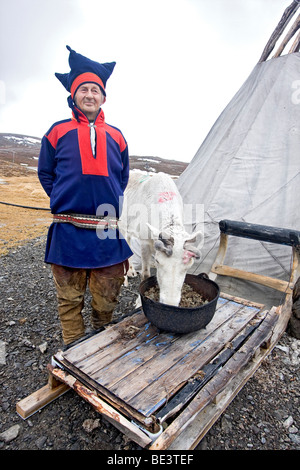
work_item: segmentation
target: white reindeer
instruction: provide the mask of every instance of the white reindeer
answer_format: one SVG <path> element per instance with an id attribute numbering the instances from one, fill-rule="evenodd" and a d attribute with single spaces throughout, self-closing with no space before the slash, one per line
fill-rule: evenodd
<path id="1" fill-rule="evenodd" d="M 197 243 L 202 243 L 203 237 L 202 231 L 191 235 L 185 231 L 183 221 L 183 202 L 175 183 L 171 177 L 164 173 L 159 173 L 152 176 L 146 176 L 140 173 L 132 172 L 124 196 L 124 201 L 122 213 L 119 223 L 119 229 L 130 245 L 133 236 L 140 241 L 141 259 L 141 276 L 142 280 L 150 276 L 150 269 L 154 262 L 160 293 L 160 302 L 171 305 L 177 306 L 180 302 L 182 286 L 187 272 L 195 260 L 200 258 L 200 253 L 194 244 L 198 236 L 202 239 Z"/>

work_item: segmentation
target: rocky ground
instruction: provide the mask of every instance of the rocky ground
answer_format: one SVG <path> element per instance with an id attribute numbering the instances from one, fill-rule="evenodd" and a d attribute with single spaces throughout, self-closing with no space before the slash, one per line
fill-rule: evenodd
<path id="1" fill-rule="evenodd" d="M 64 450 L 138 450 L 139 446 L 130 441 L 102 418 L 86 403 L 71 391 L 62 396 L 37 413 L 26 420 L 21 419 L 15 408 L 17 402 L 46 384 L 47 378 L 46 368 L 51 356 L 61 348 L 62 344 L 59 324 L 56 311 L 56 300 L 51 271 L 43 262 L 45 235 L 5 254 L 0 259 L 1 324 L 0 329 L 0 344 L 2 348 L 0 359 L 1 400 L 2 413 L 0 428 L 0 448 L 7 450 L 43 449 Z M 285 334 L 273 351 L 198 446 L 197 450 L 214 450 L 221 449 L 244 450 L 295 450 L 300 448 L 299 375 L 300 341 Z M 138 279 L 131 279 L 128 288 L 123 287 L 118 308 L 115 314 L 115 318 L 133 310 Z M 88 327 L 89 307 L 87 301 L 85 314 Z"/>
<path id="2" fill-rule="evenodd" d="M 132 451 L 141 450 L 139 446 L 126 438 L 71 390 L 26 420 L 22 419 L 16 412 L 16 403 L 46 384 L 48 376 L 46 367 L 52 357 L 62 346 L 60 328 L 57 315 L 55 291 L 51 271 L 43 261 L 47 226 L 50 220 L 40 211 L 20 209 L 4 219 L 7 207 L 1 207 L 0 235 L 2 250 L 0 254 L 0 381 L 1 385 L 0 400 L 1 417 L 0 430 L 0 450 L 101 450 L 114 451 L 121 450 Z M 299 383 L 300 341 L 285 333 L 273 351 L 200 443 L 196 450 L 300 450 L 300 392 Z M 115 313 L 116 320 L 123 314 L 131 312 L 134 307 L 139 279 L 131 279 L 128 287 L 122 287 L 119 305 Z M 37 224 L 32 232 L 24 232 L 29 212 Z M 89 328 L 89 298 L 87 298 L 85 313 L 86 323 Z M 12 229 L 9 223 L 13 218 L 17 223 Z M 18 238 L 9 237 L 19 231 Z M 18 179 L 11 188 L 22 181 Z"/>

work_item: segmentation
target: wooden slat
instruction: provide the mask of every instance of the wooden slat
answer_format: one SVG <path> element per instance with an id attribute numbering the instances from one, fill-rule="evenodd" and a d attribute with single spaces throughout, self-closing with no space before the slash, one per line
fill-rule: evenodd
<path id="1" fill-rule="evenodd" d="M 74 348 L 63 353 L 64 360 L 81 370 L 87 374 L 93 373 L 95 377 L 98 369 L 100 376 L 103 369 L 107 368 L 108 363 L 118 360 L 120 355 L 123 356 L 130 351 L 140 346 L 144 341 L 148 341 L 159 334 L 158 330 L 152 325 L 146 322 L 145 315 L 140 313 L 122 321 L 112 327 L 112 332 L 109 328 L 93 337 L 92 347 L 90 347 L 90 340 L 78 345 Z M 126 338 L 126 328 L 131 327 L 141 327 L 141 329 L 134 339 L 129 342 Z M 218 306 L 225 304 L 228 300 L 219 299 Z M 171 340 L 174 336 L 170 335 Z"/>
<path id="2" fill-rule="evenodd" d="M 164 360 L 167 356 L 170 348 L 173 350 L 178 347 L 174 343 L 180 341 L 179 352 L 180 357 L 184 354 L 182 347 L 182 335 L 176 335 L 169 333 L 161 333 L 152 340 L 145 343 L 140 342 L 138 347 L 114 361 L 110 365 L 110 367 L 104 370 L 100 368 L 93 376 L 93 379 L 110 389 L 114 390 L 113 386 L 123 379 L 124 387 L 128 388 L 127 381 L 127 377 L 130 373 L 129 382 L 131 381 L 134 373 L 134 382 L 139 375 L 139 371 L 147 362 L 147 370 L 150 366 L 148 361 L 151 359 L 155 360 L 156 356 L 163 354 Z M 213 319 L 207 327 L 208 328 L 184 335 L 184 344 L 185 350 L 189 350 L 195 341 L 203 341 L 208 335 L 220 322 L 224 322 L 230 316 L 234 314 L 235 309 L 241 308 L 238 304 L 234 304 L 234 307 L 227 302 L 221 299 L 218 303 L 219 308 Z M 84 366 L 83 371 L 87 372 Z"/>
<path id="3" fill-rule="evenodd" d="M 58 368 L 53 368 L 52 373 L 57 379 L 62 381 L 69 387 L 73 389 L 76 393 L 93 406 L 96 410 L 125 434 L 143 447 L 147 446 L 151 443 L 151 439 L 135 425 L 132 423 L 121 414 L 101 399 L 92 391 L 86 387 L 72 376 Z"/>
<path id="4" fill-rule="evenodd" d="M 137 329 L 133 331 L 133 337 L 127 336 L 126 329 L 121 323 L 119 326 L 119 334 L 113 343 L 111 343 L 96 353 L 85 359 L 76 362 L 76 366 L 84 371 L 84 373 L 94 378 L 99 371 L 106 370 L 107 366 L 125 356 L 125 357 L 141 345 L 144 341 L 149 341 L 159 335 L 159 332 L 157 328 L 149 323 L 145 323 L 144 316 L 142 313 L 138 316 L 141 318 L 136 319 L 129 327 Z"/>
<path id="5" fill-rule="evenodd" d="M 183 335 L 161 334 L 155 338 L 155 342 L 140 344 L 140 348 L 132 351 L 130 355 L 125 356 L 113 362 L 107 370 L 99 370 L 93 377 L 94 380 L 110 389 L 117 394 L 123 389 L 123 394 L 130 389 L 133 382 L 135 389 L 144 385 L 145 381 L 151 381 L 151 375 L 158 373 L 156 362 L 159 362 L 159 370 L 164 370 L 169 367 L 170 353 L 173 359 L 179 360 L 192 348 L 204 340 L 217 327 L 233 315 L 235 311 L 241 308 L 240 304 L 226 302 L 220 300 L 220 306 L 212 320 L 205 329 Z M 152 360 L 147 362 L 147 357 Z"/>
<path id="6" fill-rule="evenodd" d="M 86 374 L 68 361 L 67 362 L 62 355 L 58 354 L 53 357 L 58 363 L 83 383 L 92 388 L 96 389 L 100 396 L 101 396 L 111 404 L 115 406 L 122 412 L 147 426 L 148 418 L 143 415 L 137 410 L 133 408 L 124 401 L 114 394 L 112 390 L 102 386 L 101 383 L 97 382 L 91 377 Z M 234 309 L 238 309 L 242 306 L 235 302 L 229 302 L 228 300 L 220 299 L 218 305 L 220 306 L 222 313 L 220 322 L 224 321 L 234 313 Z M 125 381 L 124 387 L 127 388 L 132 384 Z M 104 331 L 98 335 L 104 335 L 108 332 Z M 117 326 L 121 328 L 121 321 Z M 85 346 L 82 342 L 81 347 Z M 100 338 L 100 342 L 104 340 Z M 114 359 L 112 356 L 112 363 Z M 229 306 L 230 303 L 233 304 Z"/>
<path id="7" fill-rule="evenodd" d="M 48 384 L 33 393 L 27 397 L 23 399 L 16 404 L 16 410 L 19 415 L 24 419 L 25 419 L 32 415 L 39 410 L 69 390 L 69 387 L 63 383 L 59 383 L 61 384 L 56 387 L 52 388 Z"/>
<path id="8" fill-rule="evenodd" d="M 235 353 L 258 326 L 258 324 L 264 319 L 259 319 L 255 325 L 253 322 L 245 328 L 241 334 L 237 335 L 231 342 L 226 344 L 224 348 L 217 357 L 214 357 L 212 361 L 204 365 L 202 369 L 192 378 L 186 383 L 184 387 L 169 400 L 164 407 L 160 409 L 156 416 L 160 423 L 162 423 L 179 412 L 206 384 L 218 371 Z"/>
<path id="9" fill-rule="evenodd" d="M 79 365 L 88 358 L 100 352 L 106 347 L 118 340 L 120 336 L 119 324 L 115 324 L 106 328 L 105 330 L 78 344 L 65 351 L 63 354 L 64 358 L 74 365 Z M 122 321 L 123 329 L 125 329 L 135 323 L 137 327 L 141 326 L 147 323 L 146 317 L 140 312 L 126 318 Z"/>
<path id="10" fill-rule="evenodd" d="M 211 271 L 219 275 L 228 276 L 245 280 L 260 284 L 277 290 L 281 292 L 287 293 L 291 293 L 292 289 L 289 286 L 289 282 L 281 280 L 262 275 L 257 274 L 235 268 L 225 265 L 214 265 Z"/>
<path id="11" fill-rule="evenodd" d="M 117 358 L 117 359 L 110 363 L 109 367 L 98 371 L 92 375 L 93 379 L 110 389 L 118 382 L 123 379 L 127 380 L 129 374 L 135 374 L 138 368 L 142 367 L 152 359 L 154 359 L 161 354 L 165 354 L 165 350 L 169 348 L 177 340 L 176 336 L 169 334 L 159 334 L 147 342 L 147 347 L 141 345 L 133 350 L 126 351 L 124 355 Z M 84 369 L 85 373 L 86 369 Z"/>
<path id="12" fill-rule="evenodd" d="M 155 340 L 148 341 L 144 331 L 129 341 L 124 341 L 124 329 L 131 325 L 146 325 L 144 315 L 140 313 L 124 320 L 97 335 L 97 341 L 89 342 L 76 346 L 75 350 L 67 350 L 67 360 L 64 353 L 59 359 L 63 367 L 82 382 L 95 389 L 97 393 L 127 416 L 147 424 L 153 413 L 157 409 L 206 363 L 213 359 L 231 339 L 243 329 L 248 322 L 255 317 L 260 310 L 261 305 L 253 306 L 246 301 L 242 303 L 230 299 L 219 298 L 216 314 L 206 328 L 186 335 L 175 335 L 167 333 L 156 333 Z M 74 356 L 76 365 L 68 362 Z M 90 369 L 91 365 L 94 369 L 92 375 Z M 87 352 L 93 352 L 90 357 Z M 85 349 L 82 354 L 81 348 Z M 76 359 L 79 355 L 80 361 Z"/>
<path id="13" fill-rule="evenodd" d="M 278 319 L 278 315 L 275 308 L 274 308 L 245 344 L 228 362 L 212 380 L 201 390 L 187 407 L 157 439 L 153 443 L 149 449 L 152 450 L 164 450 L 169 448 L 176 437 L 180 434 L 193 422 L 200 412 L 204 410 L 206 406 L 210 404 L 217 395 L 223 391 L 226 387 L 251 359 L 255 353 L 267 339 L 272 336 L 272 330 Z"/>
<path id="14" fill-rule="evenodd" d="M 155 412 L 164 402 L 177 391 L 179 387 L 191 377 L 216 355 L 223 349 L 224 344 L 232 340 L 258 312 L 255 308 L 243 307 L 226 323 L 212 333 L 207 340 L 192 350 L 187 352 L 186 356 L 175 364 L 170 356 L 168 364 L 169 368 L 162 371 L 160 376 L 157 375 L 157 380 L 153 375 L 150 385 L 148 385 L 149 379 L 144 382 L 144 386 L 141 391 L 135 382 L 135 387 L 130 390 L 127 388 L 124 400 L 134 408 L 139 409 L 146 417 Z M 159 360 L 156 368 L 160 366 Z M 160 362 L 166 363 L 166 359 Z M 148 366 L 146 370 L 148 373 Z"/>
<path id="15" fill-rule="evenodd" d="M 59 352 L 54 356 L 54 360 L 58 367 L 62 368 L 75 378 L 79 380 L 79 382 L 86 386 L 86 387 L 96 391 L 100 398 L 102 398 L 108 403 L 116 408 L 120 412 L 129 418 L 134 420 L 139 423 L 146 428 L 151 432 L 152 424 L 152 418 L 147 418 L 137 410 L 131 407 L 125 402 L 121 400 L 116 396 L 109 390 L 96 382 L 89 376 L 85 374 L 79 369 L 67 361 L 65 361 L 63 357 Z"/>
<path id="16" fill-rule="evenodd" d="M 221 295 L 224 300 L 230 300 L 234 302 L 240 303 L 241 305 L 245 305 L 257 308 L 262 311 L 265 307 L 265 305 L 260 303 L 244 299 L 237 296 L 232 295 L 225 293 L 222 292 Z"/>
<path id="17" fill-rule="evenodd" d="M 255 352 L 255 360 L 249 360 L 247 364 L 228 382 L 224 389 L 217 395 L 217 399 L 215 399 L 211 402 L 202 410 L 195 415 L 195 419 L 193 420 L 181 431 L 177 435 L 168 446 L 168 450 L 190 450 L 195 448 L 219 418 L 239 392 L 247 382 L 254 374 L 268 354 L 270 353 L 274 345 L 274 342 L 268 349 L 260 348 L 260 350 Z"/>

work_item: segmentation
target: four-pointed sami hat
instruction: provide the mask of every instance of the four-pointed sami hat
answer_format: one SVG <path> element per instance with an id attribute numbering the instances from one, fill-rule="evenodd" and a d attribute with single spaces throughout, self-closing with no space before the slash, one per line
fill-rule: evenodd
<path id="1" fill-rule="evenodd" d="M 71 94 L 72 98 L 73 98 L 79 86 L 86 82 L 95 83 L 99 85 L 105 97 L 106 96 L 105 89 L 107 80 L 111 75 L 116 64 L 116 62 L 106 63 L 100 63 L 93 61 L 71 49 L 70 46 L 66 46 L 70 52 L 69 57 L 70 72 L 65 74 L 55 73 L 55 75 L 63 85 Z"/>

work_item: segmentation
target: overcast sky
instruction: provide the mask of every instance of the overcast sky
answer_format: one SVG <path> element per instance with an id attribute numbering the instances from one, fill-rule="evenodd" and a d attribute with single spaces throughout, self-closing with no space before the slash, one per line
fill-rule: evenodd
<path id="1" fill-rule="evenodd" d="M 259 59 L 266 43 L 291 0 L 41 0 L 0 0 L 0 131 L 41 137 L 55 121 L 71 117 L 67 102 L 68 93 L 54 76 L 55 72 L 69 72 L 67 44 L 80 53 L 100 62 L 116 61 L 117 65 L 107 84 L 107 100 L 103 107 L 107 123 L 120 128 L 128 142 L 130 155 L 156 156 L 190 162 L 219 115 L 249 75 Z"/>

